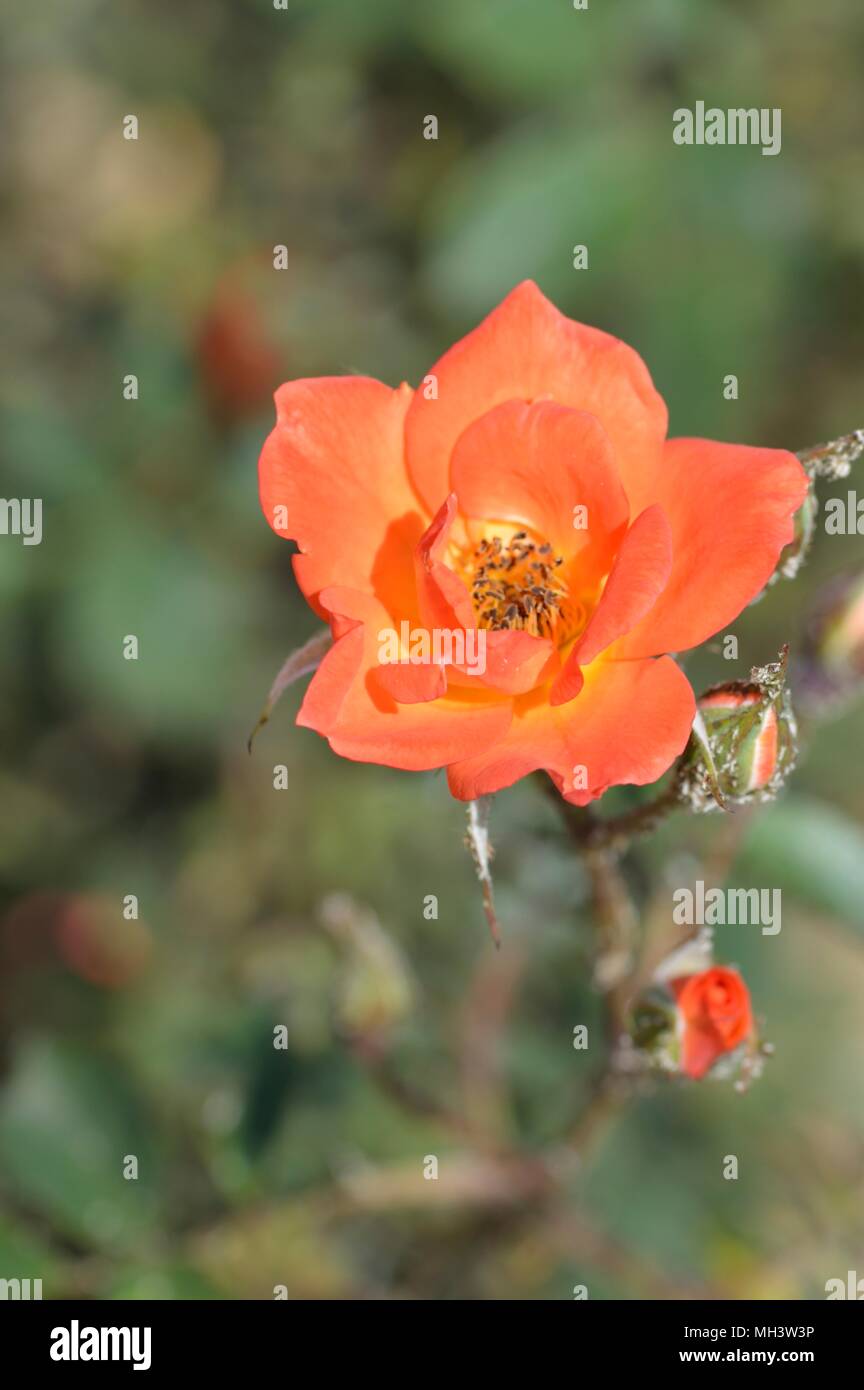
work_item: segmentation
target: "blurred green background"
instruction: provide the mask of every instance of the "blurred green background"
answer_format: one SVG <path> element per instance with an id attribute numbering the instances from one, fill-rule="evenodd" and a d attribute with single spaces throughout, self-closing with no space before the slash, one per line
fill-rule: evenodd
<path id="1" fill-rule="evenodd" d="M 345 763 L 291 722 L 302 692 L 291 690 L 248 757 L 244 742 L 276 669 L 317 624 L 293 586 L 289 552 L 259 515 L 255 470 L 277 383 L 292 376 L 355 371 L 416 384 L 440 352 L 527 276 L 569 313 L 623 337 L 641 351 L 670 407 L 672 431 L 796 449 L 864 425 L 864 181 L 861 177 L 864 14 L 857 0 L 624 0 L 575 13 L 567 0 L 290 0 L 285 12 L 265 0 L 47 0 L 33 7 L 0 4 L 2 494 L 45 499 L 42 546 L 0 536 L 0 892 L 0 1277 L 42 1278 L 45 1297 L 271 1298 L 278 1284 L 293 1298 L 569 1298 L 578 1282 L 594 1297 L 823 1297 L 825 1280 L 864 1268 L 864 795 L 859 707 L 811 730 L 789 793 L 739 834 L 732 882 L 785 889 L 781 935 L 720 928 L 718 956 L 743 968 L 776 1054 L 747 1095 L 721 1084 L 666 1086 L 630 1107 L 551 1202 L 500 1181 L 498 1155 L 556 1150 L 579 1114 L 597 1058 L 571 1047 L 576 1023 L 600 1031 L 585 884 L 536 785 L 526 782 L 499 797 L 492 816 L 504 952 L 492 951 L 463 837 L 463 813 L 442 778 Z M 732 678 L 801 636 L 802 615 L 826 578 L 860 561 L 860 539 L 818 535 L 813 560 L 795 584 L 779 584 L 735 625 L 742 657 L 733 670 L 716 643 L 689 664 L 695 684 Z M 729 829 L 713 816 L 672 822 L 624 864 L 648 917 L 669 922 L 673 887 L 699 878 Z M 671 112 L 696 102 L 782 108 L 783 153 L 674 146 Z M 574 244 L 589 245 L 589 270 L 572 269 Z M 740 400 L 723 400 L 725 374 L 739 375 Z M 739 1181 L 723 1181 L 724 1155 L 739 1156 Z M 139 661 L 121 658 L 126 634 L 140 638 Z M 439 1158 L 439 1182 L 421 1180 L 426 1155 Z M 121 138 L 126 114 L 139 117 L 139 141 Z M 422 139 L 425 115 L 438 115 L 439 140 Z M 288 246 L 288 269 L 272 269 L 273 245 Z M 139 376 L 139 400 L 123 400 L 126 374 Z M 138 895 L 139 919 L 123 918 L 125 895 Z M 427 894 L 439 897 L 438 920 L 423 918 Z M 287 767 L 287 789 L 273 789 L 274 764 Z"/>

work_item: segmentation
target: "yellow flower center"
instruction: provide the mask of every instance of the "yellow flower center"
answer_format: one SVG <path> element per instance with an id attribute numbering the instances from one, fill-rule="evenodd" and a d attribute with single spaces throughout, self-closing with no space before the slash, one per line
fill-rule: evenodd
<path id="1" fill-rule="evenodd" d="M 551 637 L 562 622 L 570 629 L 573 617 L 568 611 L 568 592 L 559 572 L 564 562 L 562 557 L 554 554 L 551 545 L 530 539 L 527 532 L 519 531 L 506 541 L 497 535 L 481 540 L 474 550 L 468 567 L 472 597 L 479 626 L 492 630 L 523 630 L 540 637 Z"/>

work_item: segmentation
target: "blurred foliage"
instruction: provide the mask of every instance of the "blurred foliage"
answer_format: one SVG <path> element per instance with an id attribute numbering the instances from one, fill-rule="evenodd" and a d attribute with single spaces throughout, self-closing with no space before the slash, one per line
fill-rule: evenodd
<path id="1" fill-rule="evenodd" d="M 797 448 L 862 425 L 864 194 L 860 173 L 864 15 L 857 0 L 625 0 L 575 13 L 565 0 L 295 0 L 282 12 L 266 0 L 50 0 L 25 8 L 1 5 L 0 450 L 4 495 L 44 498 L 43 545 L 0 538 L 0 892 L 0 1277 L 43 1277 L 46 1296 L 270 1298 L 278 1284 L 292 1297 L 567 1298 L 580 1281 L 596 1296 L 817 1297 L 862 1254 L 862 833 L 861 708 L 810 731 L 789 798 L 738 825 L 734 883 L 784 887 L 781 935 L 721 927 L 719 955 L 744 969 L 777 1054 L 754 1091 L 674 1085 L 637 1103 L 566 1185 L 561 1210 L 502 1178 L 488 1156 L 502 1141 L 531 1153 L 559 1142 L 587 1097 L 595 1058 L 571 1048 L 575 1023 L 600 1031 L 584 882 L 534 784 L 499 797 L 492 816 L 504 952 L 491 950 L 457 807 L 442 780 L 342 762 L 291 720 L 301 695 L 290 692 L 248 759 L 244 740 L 282 658 L 316 627 L 292 582 L 289 552 L 259 516 L 255 470 L 276 384 L 293 375 L 351 371 L 416 382 L 443 348 L 528 275 L 566 311 L 624 337 L 642 352 L 670 406 L 672 431 Z M 735 625 L 742 653 L 733 670 L 714 642 L 687 663 L 696 686 L 742 674 L 800 636 L 802 608 L 825 578 L 857 561 L 861 541 L 819 535 L 801 579 L 777 586 Z M 625 863 L 651 923 L 668 926 L 673 886 L 705 874 L 730 827 L 710 816 L 672 822 Z M 783 154 L 674 147 L 670 112 L 696 101 L 783 108 Z M 724 1154 L 740 1156 L 739 1182 L 721 1180 Z M 725 373 L 740 375 L 740 400 L 722 399 Z M 590 270 L 573 271 L 575 243 L 589 245 Z M 421 1180 L 425 1156 L 438 1156 L 439 1183 Z M 137 634 L 141 659 L 122 660 L 122 639 Z M 127 113 L 141 122 L 137 144 L 120 136 Z M 421 138 L 426 114 L 439 116 L 439 141 Z M 139 375 L 140 399 L 122 399 L 126 374 Z M 288 246 L 288 270 L 271 269 L 275 243 Z M 288 767 L 288 790 L 273 790 L 273 764 Z M 125 895 L 138 895 L 140 919 L 123 918 Z M 138 1156 L 138 1181 L 123 1179 L 126 1156 Z"/>

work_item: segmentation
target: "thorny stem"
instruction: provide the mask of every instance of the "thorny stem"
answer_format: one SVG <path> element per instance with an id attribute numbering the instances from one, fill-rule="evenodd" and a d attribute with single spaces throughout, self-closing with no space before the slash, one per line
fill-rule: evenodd
<path id="1" fill-rule="evenodd" d="M 550 782 L 546 784 L 550 794 L 558 804 L 571 838 L 581 850 L 606 848 L 619 852 L 626 848 L 629 841 L 638 835 L 650 833 L 671 813 L 681 805 L 677 780 L 673 778 L 667 786 L 650 801 L 618 816 L 598 820 L 587 808 L 575 807 L 561 798 Z"/>
<path id="2" fill-rule="evenodd" d="M 604 994 L 613 1069 L 621 1037 L 625 1030 L 630 994 L 630 981 L 634 971 L 635 937 L 637 916 L 618 862 L 617 844 L 626 842 L 627 835 L 617 830 L 611 837 L 604 833 L 614 822 L 599 823 L 590 810 L 567 803 L 551 783 L 544 779 L 544 786 L 557 808 L 567 834 L 577 851 L 588 876 L 597 931 L 597 949 L 595 961 L 595 982 Z M 622 822 L 643 824 L 648 813 L 655 817 L 666 793 L 655 801 L 626 817 L 620 817 L 614 824 L 620 828 Z"/>
<path id="3" fill-rule="evenodd" d="M 627 1016 L 637 974 L 636 951 L 637 914 L 619 865 L 619 854 L 633 833 L 650 829 L 678 802 L 675 782 L 650 803 L 607 823 L 598 821 L 590 810 L 566 803 L 549 780 L 543 779 L 544 789 L 555 804 L 566 832 L 588 874 L 597 935 L 594 979 L 604 996 L 608 1047 L 607 1060 L 595 1080 L 591 1094 L 570 1135 L 568 1143 L 583 1162 L 633 1095 L 634 1077 L 624 1069 L 622 1041 L 626 1034 Z"/>
<path id="4" fill-rule="evenodd" d="M 594 972 L 595 984 L 605 992 L 610 1043 L 615 1049 L 625 1026 L 629 997 L 628 980 L 633 968 L 636 914 L 615 855 L 610 850 L 590 848 L 583 851 L 583 862 L 588 873 L 598 930 L 598 945 Z"/>

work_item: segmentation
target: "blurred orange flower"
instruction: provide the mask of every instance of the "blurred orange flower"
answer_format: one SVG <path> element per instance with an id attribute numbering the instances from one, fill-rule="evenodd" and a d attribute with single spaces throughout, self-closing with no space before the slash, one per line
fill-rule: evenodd
<path id="1" fill-rule="evenodd" d="M 210 412 L 219 423 L 230 423 L 260 409 L 281 376 L 279 355 L 269 336 L 261 314 L 252 295 L 229 280 L 219 288 L 206 310 L 197 328 L 195 347 L 202 386 Z"/>
<path id="2" fill-rule="evenodd" d="M 681 1045 L 681 1071 L 695 1079 L 702 1078 L 722 1054 L 732 1051 L 751 1035 L 754 1027 L 749 991 L 741 976 L 732 969 L 716 966 L 703 972 L 672 981 L 671 987 L 675 995 L 683 1034 Z"/>

